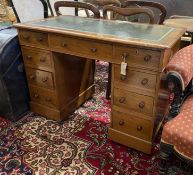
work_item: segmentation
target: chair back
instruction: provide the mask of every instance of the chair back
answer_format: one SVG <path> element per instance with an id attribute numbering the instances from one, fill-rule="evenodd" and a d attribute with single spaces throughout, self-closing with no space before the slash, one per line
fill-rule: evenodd
<path id="1" fill-rule="evenodd" d="M 94 18 L 100 18 L 100 13 L 98 9 L 93 5 L 88 3 L 81 2 L 69 1 L 58 1 L 54 3 L 54 8 L 57 15 L 58 16 L 63 14 L 59 11 L 60 6 L 61 7 L 73 7 L 77 9 L 79 8 L 92 11 L 94 15 Z M 90 15 L 91 14 L 87 13 L 87 17 L 90 17 Z"/>
<path id="2" fill-rule="evenodd" d="M 129 8 L 123 8 L 107 5 L 108 6 L 104 6 L 103 9 L 103 15 L 104 19 L 105 19 L 109 18 L 107 17 L 107 13 L 108 11 L 112 11 L 115 14 L 117 14 L 125 17 L 126 20 L 128 19 L 126 17 L 127 17 L 140 14 L 144 14 L 148 16 L 149 18 L 149 23 L 152 24 L 154 23 L 154 15 L 151 9 L 145 8 L 137 8 L 133 7 Z"/>
<path id="3" fill-rule="evenodd" d="M 121 6 L 121 4 L 119 0 L 83 0 L 83 2 L 89 3 L 99 7 L 104 7 L 102 6 L 108 5 Z"/>
<path id="4" fill-rule="evenodd" d="M 18 22 L 25 22 L 39 19 L 43 18 L 47 18 L 48 16 L 48 6 L 46 1 L 44 0 L 10 0 L 10 3 L 12 7 Z"/>
<path id="5" fill-rule="evenodd" d="M 148 7 L 152 9 L 152 8 L 154 9 L 158 9 L 161 13 L 159 14 L 159 18 L 157 22 L 157 24 L 163 24 L 163 20 L 164 21 L 167 14 L 167 12 L 165 6 L 160 3 L 156 2 L 146 1 L 132 1 L 128 0 L 130 1 L 126 1 L 122 3 L 122 7 L 124 8 L 133 6 L 140 7 Z"/>

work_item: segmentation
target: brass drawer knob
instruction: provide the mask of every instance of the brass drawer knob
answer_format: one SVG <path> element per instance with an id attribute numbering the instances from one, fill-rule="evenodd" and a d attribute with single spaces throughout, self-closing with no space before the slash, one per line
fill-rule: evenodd
<path id="1" fill-rule="evenodd" d="M 122 81 L 125 81 L 127 77 L 125 75 L 121 75 L 120 78 Z"/>
<path id="2" fill-rule="evenodd" d="M 139 125 L 137 127 L 137 131 L 142 131 L 143 127 Z"/>
<path id="3" fill-rule="evenodd" d="M 30 80 L 34 80 L 35 79 L 35 75 L 30 75 L 29 78 Z"/>
<path id="4" fill-rule="evenodd" d="M 39 98 L 39 94 L 35 93 L 37 94 L 34 94 L 34 98 L 37 99 Z"/>
<path id="5" fill-rule="evenodd" d="M 62 42 L 61 46 L 63 47 L 67 47 L 67 43 L 65 42 L 66 41 Z"/>
<path id="6" fill-rule="evenodd" d="M 126 100 L 126 98 L 125 97 L 121 97 L 119 100 L 120 103 L 124 103 Z"/>
<path id="7" fill-rule="evenodd" d="M 32 58 L 32 56 L 28 55 L 26 58 L 29 60 L 33 59 Z"/>
<path id="8" fill-rule="evenodd" d="M 143 109 L 145 106 L 145 102 L 143 101 L 141 101 L 138 106 L 139 106 L 139 108 Z"/>
<path id="9" fill-rule="evenodd" d="M 95 53 L 96 51 L 97 53 L 97 48 L 91 48 L 91 52 Z"/>
<path id="10" fill-rule="evenodd" d="M 42 39 L 41 37 L 37 39 L 40 43 L 41 42 L 43 41 L 43 37 Z"/>
<path id="11" fill-rule="evenodd" d="M 40 62 L 45 62 L 46 61 L 46 57 L 41 57 L 40 60 Z"/>
<path id="12" fill-rule="evenodd" d="M 144 58 L 145 63 L 146 62 L 149 62 L 151 59 L 151 55 L 146 55 Z"/>
<path id="13" fill-rule="evenodd" d="M 42 83 L 43 81 L 44 83 L 48 81 L 48 77 L 43 77 L 42 79 Z"/>
<path id="14" fill-rule="evenodd" d="M 141 81 L 141 84 L 145 86 L 148 82 L 148 80 L 149 79 L 145 78 Z"/>
<path id="15" fill-rule="evenodd" d="M 47 102 L 51 102 L 53 100 L 49 97 L 45 97 L 47 98 L 45 99 Z"/>
<path id="16" fill-rule="evenodd" d="M 119 125 L 122 126 L 125 124 L 124 120 L 122 118 L 119 122 Z"/>

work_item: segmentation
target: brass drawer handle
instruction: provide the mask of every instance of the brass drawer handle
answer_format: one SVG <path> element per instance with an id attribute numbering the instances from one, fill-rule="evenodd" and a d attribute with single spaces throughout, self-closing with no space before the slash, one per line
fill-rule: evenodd
<path id="1" fill-rule="evenodd" d="M 124 120 L 122 118 L 119 122 L 119 125 L 122 126 L 125 124 Z"/>
<path id="2" fill-rule="evenodd" d="M 41 57 L 40 60 L 40 62 L 45 62 L 46 61 L 46 57 Z"/>
<path id="3" fill-rule="evenodd" d="M 43 81 L 44 83 L 48 81 L 48 77 L 43 77 L 42 79 L 42 83 Z"/>
<path id="4" fill-rule="evenodd" d="M 67 43 L 65 42 L 66 41 L 62 42 L 61 46 L 63 47 L 67 47 Z"/>
<path id="5" fill-rule="evenodd" d="M 122 81 L 126 80 L 127 77 L 123 75 L 122 74 L 120 78 Z"/>
<path id="6" fill-rule="evenodd" d="M 25 57 L 28 59 L 29 60 L 33 59 L 32 58 L 32 56 L 29 55 Z"/>
<path id="7" fill-rule="evenodd" d="M 39 94 L 35 93 L 34 96 L 35 99 L 38 99 L 39 98 Z"/>
<path id="8" fill-rule="evenodd" d="M 120 103 L 124 103 L 126 100 L 126 98 L 125 97 L 121 97 L 119 100 Z"/>
<path id="9" fill-rule="evenodd" d="M 145 106 L 145 102 L 143 101 L 141 101 L 138 106 L 139 106 L 139 108 L 143 109 Z"/>
<path id="10" fill-rule="evenodd" d="M 151 55 L 146 55 L 144 58 L 145 63 L 146 62 L 149 62 L 151 59 Z"/>
<path id="11" fill-rule="evenodd" d="M 47 102 L 51 102 L 53 100 L 49 97 L 45 97 L 47 98 L 45 99 Z"/>
<path id="12" fill-rule="evenodd" d="M 34 80 L 35 79 L 35 75 L 31 75 L 29 76 L 30 80 Z"/>
<path id="13" fill-rule="evenodd" d="M 143 127 L 139 125 L 137 127 L 137 131 L 142 131 Z"/>
<path id="14" fill-rule="evenodd" d="M 148 82 L 148 80 L 149 79 L 145 78 L 141 81 L 141 84 L 145 86 Z"/>
<path id="15" fill-rule="evenodd" d="M 91 50 L 93 53 L 97 52 L 97 48 L 91 48 Z"/>
<path id="16" fill-rule="evenodd" d="M 41 42 L 43 41 L 43 37 L 42 39 L 41 37 L 37 39 L 40 43 Z"/>

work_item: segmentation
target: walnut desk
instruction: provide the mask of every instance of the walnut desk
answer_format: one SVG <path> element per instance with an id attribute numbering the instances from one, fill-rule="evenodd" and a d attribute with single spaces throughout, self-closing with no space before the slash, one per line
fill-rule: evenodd
<path id="1" fill-rule="evenodd" d="M 117 21 L 110 21 L 99 19 L 93 19 L 69 16 L 60 16 L 52 18 L 33 22 L 15 24 L 14 26 L 18 29 L 20 42 L 22 49 L 25 67 L 27 76 L 31 99 L 30 103 L 31 111 L 47 116 L 49 119 L 62 120 L 70 114 L 86 100 L 91 97 L 94 91 L 94 76 L 93 59 L 107 61 L 112 63 L 112 103 L 111 124 L 108 134 L 109 138 L 117 142 L 147 153 L 150 153 L 153 139 L 165 114 L 167 107 L 167 97 L 162 90 L 164 85 L 163 80 L 163 69 L 173 54 L 177 51 L 180 39 L 180 37 L 186 32 L 182 29 L 176 29 L 168 26 L 141 24 Z M 120 74 L 120 65 L 123 61 L 127 62 L 126 75 Z"/>

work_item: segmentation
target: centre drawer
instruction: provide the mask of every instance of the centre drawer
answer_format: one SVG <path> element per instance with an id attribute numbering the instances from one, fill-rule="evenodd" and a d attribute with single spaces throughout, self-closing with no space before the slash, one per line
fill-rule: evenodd
<path id="1" fill-rule="evenodd" d="M 31 84 L 36 85 L 47 88 L 54 89 L 54 87 L 53 74 L 50 72 L 43 71 L 29 68 L 27 68 L 26 71 L 28 82 Z"/>
<path id="2" fill-rule="evenodd" d="M 114 53 L 113 60 L 118 64 L 119 64 L 124 61 L 128 63 L 128 65 L 133 66 L 139 68 L 149 69 L 154 70 L 158 70 L 160 65 L 160 55 L 161 55 L 160 51 L 157 51 L 148 49 L 136 48 L 120 46 L 115 46 L 114 49 Z"/>
<path id="3" fill-rule="evenodd" d="M 119 131 L 129 134 L 133 136 L 135 136 L 145 140 L 151 140 L 152 130 L 153 122 L 150 120 L 140 117 L 135 116 L 121 112 L 114 110 L 112 112 L 112 128 Z"/>
<path id="4" fill-rule="evenodd" d="M 136 111 L 144 114 L 152 116 L 153 112 L 153 107 L 154 101 L 152 97 L 146 96 L 131 92 L 115 88 L 114 87 L 114 91 L 113 104 L 120 107 L 126 108 L 130 110 Z"/>
<path id="5" fill-rule="evenodd" d="M 103 61 L 108 60 L 112 58 L 112 46 L 111 44 L 101 43 L 103 42 L 92 41 L 81 39 L 74 38 L 61 36 L 59 35 L 51 35 L 50 33 L 50 45 L 51 49 L 57 51 L 65 53 L 73 54 L 74 55 L 84 57 L 86 58 L 103 59 Z"/>
<path id="6" fill-rule="evenodd" d="M 141 71 L 135 69 L 135 70 L 128 68 L 126 72 L 126 76 L 120 74 L 120 66 L 114 66 L 114 86 L 118 88 L 124 89 L 130 91 L 140 93 L 144 93 L 142 94 L 147 95 L 153 96 L 155 95 L 156 87 L 156 75 Z"/>
<path id="7" fill-rule="evenodd" d="M 48 69 L 53 67 L 53 61 L 51 56 L 51 52 L 47 51 L 44 51 L 39 49 L 35 49 L 27 47 L 22 47 L 22 52 L 25 65 L 29 66 L 33 68 L 37 68 L 44 69 L 48 68 Z"/>

